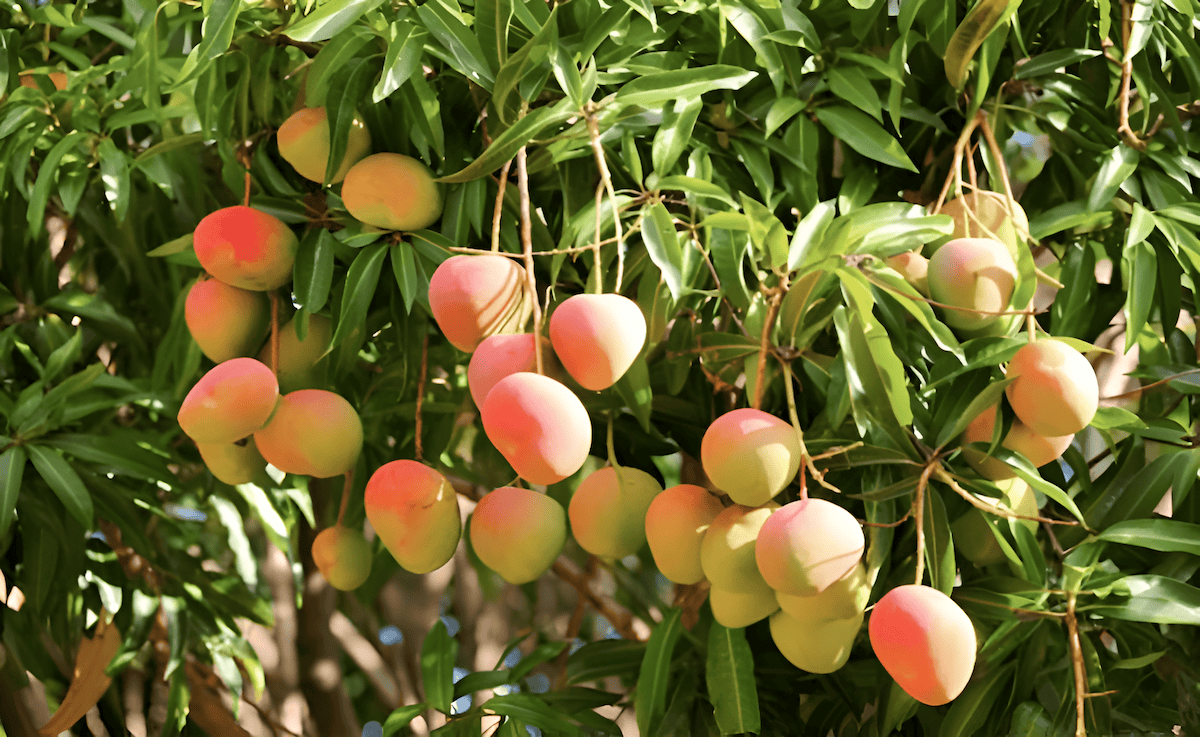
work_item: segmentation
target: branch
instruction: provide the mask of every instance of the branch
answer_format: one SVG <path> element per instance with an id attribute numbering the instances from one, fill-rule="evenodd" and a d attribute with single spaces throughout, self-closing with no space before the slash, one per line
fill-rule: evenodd
<path id="1" fill-rule="evenodd" d="M 586 597 L 593 607 L 608 620 L 624 639 L 643 642 L 649 638 L 650 629 L 648 625 L 635 617 L 625 608 L 610 598 L 596 592 L 591 586 L 591 580 L 583 573 L 566 556 L 560 556 L 554 563 L 551 569 L 559 578 L 573 586 L 581 596 Z"/>

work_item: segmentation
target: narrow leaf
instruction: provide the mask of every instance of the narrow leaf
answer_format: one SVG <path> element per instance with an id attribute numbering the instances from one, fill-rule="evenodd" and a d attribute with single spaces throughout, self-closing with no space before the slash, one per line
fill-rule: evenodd
<path id="1" fill-rule="evenodd" d="M 754 675 L 754 659 L 743 628 L 730 629 L 714 621 L 709 632 L 707 660 L 705 673 L 709 698 L 713 705 L 716 720 L 722 734 L 759 733 L 761 728 L 758 693 Z"/>
<path id="2" fill-rule="evenodd" d="M 66 508 L 86 529 L 91 527 L 93 520 L 93 507 L 91 498 L 78 475 L 66 460 L 55 451 L 36 445 L 27 445 L 27 449 L 35 468 Z"/>

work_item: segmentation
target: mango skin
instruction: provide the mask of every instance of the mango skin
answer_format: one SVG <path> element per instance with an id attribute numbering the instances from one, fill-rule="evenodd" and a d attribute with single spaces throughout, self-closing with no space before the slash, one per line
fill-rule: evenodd
<path id="1" fill-rule="evenodd" d="M 271 417 L 279 400 L 278 385 L 274 375 L 267 366 L 252 358 L 234 358 L 219 364 L 205 374 L 187 394 L 178 413 L 178 421 L 182 430 L 196 443 L 232 443 L 250 435 L 264 426 Z"/>
<path id="2" fill-rule="evenodd" d="M 264 294 L 231 286 L 215 278 L 195 282 L 189 290 L 185 303 L 185 321 L 191 335 L 205 356 L 217 363 L 238 357 L 252 356 L 261 344 L 270 328 L 270 305 Z"/>
<path id="3" fill-rule="evenodd" d="M 930 295 L 928 280 L 929 260 L 918 251 L 909 251 L 886 258 L 887 265 L 903 276 L 907 282 L 913 286 L 919 293 L 927 297 Z"/>
<path id="4" fill-rule="evenodd" d="M 1014 419 L 1009 431 L 1002 441 L 1001 446 L 1025 456 L 1034 467 L 1040 467 L 1060 457 L 1071 444 L 1074 435 L 1044 437 L 1036 434 L 1018 419 Z M 963 456 L 980 475 L 994 481 L 1013 478 L 1017 475 L 1012 467 L 1004 462 L 973 449 L 964 449 Z M 990 444 L 999 407 L 996 405 L 980 414 L 968 425 L 963 434 L 963 443 L 981 442 Z"/>
<path id="5" fill-rule="evenodd" d="M 844 620 L 863 614 L 870 595 L 870 587 L 865 568 L 860 561 L 850 573 L 832 584 L 819 594 L 811 596 L 799 596 L 776 592 L 777 599 L 782 609 L 797 621 L 807 623 L 819 623 L 834 620 Z"/>
<path id="6" fill-rule="evenodd" d="M 737 505 L 726 508 L 711 523 L 701 543 L 701 564 L 705 575 L 715 588 L 720 588 L 739 593 L 750 593 L 768 586 L 761 574 L 755 559 L 755 543 L 761 527 L 779 506 L 773 503 L 765 507 L 753 508 Z"/>
<path id="7" fill-rule="evenodd" d="M 774 590 L 793 595 L 810 596 L 819 594 L 835 582 L 850 574 L 861 558 L 866 544 L 861 525 L 850 513 L 836 504 L 822 499 L 809 498 L 792 502 L 779 508 L 765 521 L 757 536 L 755 554 L 758 568 L 764 579 Z"/>
<path id="8" fill-rule="evenodd" d="M 479 412 L 486 435 L 519 475 L 532 484 L 547 485 L 563 480 L 580 469 L 589 455 L 592 435 L 590 419 L 582 403 L 566 386 L 550 378 L 529 372 L 517 372 L 498 382 L 489 394 Z"/>
<path id="9" fill-rule="evenodd" d="M 685 585 L 697 583 L 704 578 L 700 552 L 703 538 L 712 522 L 725 509 L 719 499 L 702 487 L 690 484 L 681 484 L 667 489 L 655 497 L 646 512 L 644 528 L 652 555 L 659 570 L 670 581 Z"/>
<path id="10" fill-rule="evenodd" d="M 213 476 L 224 483 L 234 486 L 253 482 L 266 467 L 266 461 L 258 451 L 252 436 L 245 438 L 245 442 L 227 443 L 197 443 L 197 447 L 204 462 Z"/>
<path id="11" fill-rule="evenodd" d="M 514 373 L 523 372 L 536 373 L 536 359 L 534 349 L 534 335 L 526 333 L 492 335 L 482 340 L 475 349 L 468 366 L 467 377 L 469 389 L 477 407 L 482 407 L 487 395 L 499 381 Z M 541 338 L 543 358 L 543 371 L 546 376 L 558 380 L 560 375 L 556 359 L 550 343 L 545 337 Z"/>
<path id="12" fill-rule="evenodd" d="M 729 629 L 745 627 L 768 617 L 779 610 L 779 605 L 774 596 L 774 592 L 768 587 L 759 588 L 747 593 L 736 592 L 714 587 L 709 591 L 709 603 L 716 621 Z"/>
<path id="13" fill-rule="evenodd" d="M 780 652 L 795 666 L 810 673 L 825 674 L 837 671 L 847 663 L 855 640 L 864 618 L 862 612 L 847 619 L 828 620 L 817 622 L 800 621 L 783 610 L 772 615 L 769 622 L 772 638 Z"/>
<path id="14" fill-rule="evenodd" d="M 940 214 L 950 215 L 954 221 L 953 238 L 993 238 L 1003 242 L 1015 260 L 1018 251 L 1029 231 L 1029 223 L 1026 213 L 1018 203 L 1013 203 L 1014 218 L 1010 217 L 1005 194 L 984 190 L 978 190 L 949 201 L 943 205 Z M 967 215 L 966 206 L 970 207 L 974 218 Z"/>
<path id="15" fill-rule="evenodd" d="M 351 167 L 344 179 L 341 194 L 345 207 L 353 217 L 363 223 L 387 230 L 415 231 L 429 227 L 441 217 L 443 207 L 442 186 L 435 182 L 431 171 L 419 160 L 396 153 L 378 153 L 364 157 Z"/>
<path id="16" fill-rule="evenodd" d="M 637 303 L 619 294 L 579 294 L 566 299 L 552 314 L 549 323 L 549 334 L 556 354 L 569 374 L 583 387 L 592 391 L 600 391 L 611 386 L 625 374 L 641 351 L 646 339 L 647 327 L 645 317 Z"/>
<path id="17" fill-rule="evenodd" d="M 701 443 L 701 461 L 705 471 L 715 486 L 726 493 L 738 505 L 753 507 L 764 505 L 792 481 L 799 469 L 800 461 L 799 440 L 792 426 L 778 417 L 756 409 L 744 408 L 727 412 L 716 419 L 706 431 Z"/>
<path id="18" fill-rule="evenodd" d="M 561 505 L 551 497 L 529 489 L 513 487 L 501 487 L 487 494 L 477 503 L 469 525 L 471 543 L 480 560 L 509 583 L 522 584 L 536 580 L 550 568 L 564 547 L 567 537 L 567 517 Z"/>
<path id="19" fill-rule="evenodd" d="M 1085 357 L 1078 351 L 1061 341 L 1044 339 L 1026 345 L 1019 349 L 1008 364 L 1007 377 L 1017 379 L 1006 387 L 1006 395 L 1017 417 L 1035 433 L 1046 437 L 1072 435 L 1080 431 L 1092 421 L 1098 408 L 1099 388 L 1095 372 Z"/>
<path id="20" fill-rule="evenodd" d="M 277 130 L 277 145 L 281 156 L 303 177 L 317 183 L 323 183 L 329 157 L 331 131 L 325 107 L 307 107 L 294 112 Z M 371 144 L 370 134 L 361 118 L 356 115 L 352 121 L 344 156 L 330 183 L 337 183 L 343 181 L 351 167 L 370 152 Z"/>
<path id="21" fill-rule="evenodd" d="M 646 541 L 645 521 L 648 508 L 663 489 L 651 475 L 637 468 L 608 466 L 595 471 L 582 481 L 572 496 L 568 509 L 572 533 L 579 544 L 588 552 L 603 558 L 619 558 L 636 553 Z"/>
<path id="22" fill-rule="evenodd" d="M 314 563 L 332 587 L 342 591 L 354 590 L 363 584 L 370 575 L 373 557 L 370 545 L 360 531 L 338 525 L 321 531 L 313 541 L 312 552 Z"/>
<path id="23" fill-rule="evenodd" d="M 322 390 L 300 390 L 284 395 L 269 423 L 255 434 L 255 440 L 260 452 L 269 463 L 284 472 L 320 478 L 339 476 L 353 468 L 360 454 L 363 443 L 363 429 L 359 416 L 350 403 L 338 394 Z"/>
<path id="24" fill-rule="evenodd" d="M 465 352 L 473 352 L 483 339 L 491 335 L 521 332 L 532 313 L 532 302 L 526 288 L 526 274 L 510 257 L 486 254 L 453 256 L 439 265 L 430 278 L 429 301 L 432 314 L 440 329 L 452 345 Z"/>
<path id="25" fill-rule="evenodd" d="M 462 527 L 457 498 L 452 486 L 440 473 L 415 461 L 397 459 L 378 468 L 368 482 L 365 492 L 364 503 L 367 518 L 381 540 L 400 566 L 413 573 L 428 573 L 441 567 L 452 558 L 461 536 Z"/>
<path id="26" fill-rule="evenodd" d="M 233 205 L 208 214 L 197 226 L 192 238 L 192 244 L 205 271 L 229 285 L 255 292 L 264 292 L 281 287 L 292 280 L 292 268 L 296 262 L 296 250 L 301 246 L 294 232 L 281 220 L 273 215 L 241 205 Z"/>
<path id="27" fill-rule="evenodd" d="M 873 608 L 868 628 L 872 647 L 881 664 L 903 690 L 919 702 L 932 706 L 940 706 L 956 698 L 967 685 L 974 668 L 976 652 L 976 636 L 970 618 L 950 597 L 935 589 L 921 585 L 904 585 L 891 590 L 880 599 Z"/>
<path id="28" fill-rule="evenodd" d="M 954 542 L 960 553 L 979 568 L 1004 561 L 1006 557 L 989 526 L 989 514 L 976 508 L 971 508 L 951 524 L 951 531 Z M 984 501 L 1027 517 L 1037 516 L 1039 512 L 1036 497 L 1027 483 L 1017 477 L 995 482 L 1002 492 L 1001 498 L 979 497 Z M 1038 522 L 1031 520 L 1018 520 L 1019 524 L 1036 533 Z"/>
<path id="29" fill-rule="evenodd" d="M 297 335 L 294 317 L 279 329 L 279 365 L 277 373 L 281 393 L 289 393 L 297 390 L 322 388 L 326 383 L 328 368 L 328 359 L 320 360 L 329 344 L 332 334 L 332 320 L 321 315 L 310 315 L 308 329 L 304 341 L 300 341 Z M 259 353 L 258 360 L 270 366 L 271 348 L 269 340 Z"/>
<path id="30" fill-rule="evenodd" d="M 992 312 L 1007 312 L 1018 278 L 1016 263 L 1004 243 L 982 238 L 964 238 L 950 241 L 937 250 L 929 260 L 927 280 L 931 298 L 937 302 L 951 306 Z M 951 327 L 966 330 L 982 330 L 995 324 L 1000 316 L 974 313 L 951 309 L 942 309 L 943 321 Z"/>

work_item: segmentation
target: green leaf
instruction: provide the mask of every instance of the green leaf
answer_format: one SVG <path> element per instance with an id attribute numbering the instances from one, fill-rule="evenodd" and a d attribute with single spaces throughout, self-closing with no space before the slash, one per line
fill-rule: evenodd
<path id="1" fill-rule="evenodd" d="M 714 620 L 709 631 L 707 658 L 705 672 L 709 699 L 713 705 L 715 718 L 722 734 L 759 733 L 761 729 L 758 692 L 754 676 L 754 657 L 745 635 L 745 628 L 729 629 Z"/>
<path id="2" fill-rule="evenodd" d="M 189 54 L 175 81 L 176 86 L 191 80 L 208 67 L 213 61 L 227 52 L 231 45 L 238 17 L 242 7 L 240 0 L 214 0 L 206 9 L 206 16 L 203 25 L 203 39 Z"/>
<path id="3" fill-rule="evenodd" d="M 649 108 L 657 108 L 670 101 L 693 98 L 717 89 L 740 89 L 757 76 L 757 72 L 749 71 L 739 67 L 719 64 L 696 68 L 646 74 L 627 83 L 615 94 L 614 105 L 638 105 Z"/>
<path id="4" fill-rule="evenodd" d="M 944 56 L 944 65 L 947 79 L 955 90 L 960 90 L 965 86 L 969 63 L 985 40 L 1018 9 L 1022 0 L 980 0 L 977 4 L 969 11 L 951 37 Z"/>
<path id="5" fill-rule="evenodd" d="M 729 0 L 722 0 L 720 4 L 721 13 L 724 17 L 746 41 L 756 53 L 757 59 L 763 66 L 772 82 L 776 95 L 781 95 L 788 80 L 784 63 L 779 49 L 773 41 L 768 38 L 769 30 L 758 16 L 748 8 Z"/>
<path id="6" fill-rule="evenodd" d="M 344 67 L 336 71 L 330 79 L 330 90 L 326 97 L 327 120 L 330 127 L 329 150 L 324 178 L 327 185 L 341 167 L 354 121 L 357 116 L 355 105 L 363 98 L 370 87 L 377 69 L 373 58 L 360 58 L 353 59 Z"/>
<path id="7" fill-rule="evenodd" d="M 654 734 L 654 728 L 665 713 L 672 655 L 683 629 L 681 620 L 682 610 L 677 607 L 668 611 L 661 622 L 655 627 L 647 644 L 637 680 L 635 705 L 637 725 L 641 734 Z"/>
<path id="8" fill-rule="evenodd" d="M 70 514 L 83 525 L 85 529 L 90 529 L 93 522 L 93 507 L 91 498 L 78 475 L 66 460 L 55 451 L 31 443 L 26 447 L 35 468 L 59 499 Z"/>
<path id="9" fill-rule="evenodd" d="M 492 102 L 502 123 L 508 124 L 515 120 L 520 106 L 517 101 L 510 99 L 520 83 L 528 75 L 531 65 L 535 68 L 547 59 L 550 48 L 557 46 L 558 30 L 556 6 L 540 29 L 515 53 L 510 56 L 497 72 L 492 90 Z"/>
<path id="10" fill-rule="evenodd" d="M 379 243 L 365 247 L 357 255 L 348 272 L 338 322 L 328 350 L 339 345 L 357 330 L 363 330 L 370 304 L 375 293 L 382 267 L 383 260 L 386 256 L 388 248 L 386 244 Z"/>
<path id="11" fill-rule="evenodd" d="M 487 90 L 491 91 L 495 78 L 477 38 L 464 23 L 458 14 L 438 2 L 427 2 L 417 7 L 417 13 L 423 25 L 433 38 L 450 53 L 451 58 L 447 60 L 459 73 Z"/>
<path id="12" fill-rule="evenodd" d="M 419 272 L 412 246 L 406 242 L 401 242 L 391 247 L 391 261 L 395 278 L 405 305 L 406 313 L 411 314 L 413 302 L 419 297 L 423 297 L 422 302 L 427 302 L 428 278 L 423 278 L 425 274 Z"/>
<path id="13" fill-rule="evenodd" d="M 496 696 L 484 703 L 484 708 L 492 713 L 514 718 L 544 730 L 554 730 L 555 734 L 582 735 L 582 731 L 570 720 L 536 696 L 524 693 L 513 693 L 501 696 Z"/>
<path id="14" fill-rule="evenodd" d="M 663 123 L 655 132 L 652 148 L 652 161 L 653 171 L 661 175 L 668 174 L 675 165 L 687 144 L 691 141 L 693 131 L 702 107 L 702 101 L 699 97 L 688 100 L 678 100 L 663 107 Z M 710 185 L 724 195 L 725 193 L 717 185 Z M 660 181 L 659 188 L 665 188 L 664 184 Z"/>
<path id="15" fill-rule="evenodd" d="M 1059 49 L 1032 57 L 1016 68 L 1013 77 L 1018 80 L 1047 76 L 1054 73 L 1060 68 L 1067 67 L 1100 55 L 1100 51 L 1092 49 Z"/>
<path id="16" fill-rule="evenodd" d="M 401 87 L 420 66 L 425 41 L 427 34 L 410 23 L 403 21 L 396 21 L 390 25 L 390 39 L 384 62 L 383 73 L 372 93 L 372 102 L 379 103 Z"/>
<path id="17" fill-rule="evenodd" d="M 1156 251 L 1150 243 L 1140 241 L 1124 251 L 1121 262 L 1122 276 L 1127 288 L 1125 312 L 1127 326 L 1125 350 L 1131 348 L 1147 323 L 1154 305 L 1158 274 L 1158 261 Z"/>
<path id="18" fill-rule="evenodd" d="M 117 221 L 124 221 L 130 201 L 129 159 L 125 153 L 117 148 L 112 139 L 107 137 L 100 140 L 97 149 L 100 162 L 101 181 L 104 188 L 105 196 Z"/>
<path id="19" fill-rule="evenodd" d="M 1138 546 L 1162 552 L 1184 552 L 1200 556 L 1200 525 L 1179 520 L 1155 518 L 1151 519 L 1125 520 L 1117 522 L 1101 532 L 1095 539 Z"/>
<path id="20" fill-rule="evenodd" d="M 23 446 L 13 446 L 4 451 L 0 456 L 0 539 L 4 538 L 14 518 L 17 500 L 23 479 L 27 454 Z"/>
<path id="21" fill-rule="evenodd" d="M 670 214 L 661 201 L 656 200 L 645 206 L 642 213 L 643 221 L 642 235 L 650 258 L 660 270 L 672 295 L 676 302 L 687 293 L 687 285 L 683 285 L 683 257 L 674 223 Z"/>
<path id="22" fill-rule="evenodd" d="M 1052 721 L 1042 705 L 1035 701 L 1026 701 L 1018 705 L 1013 713 L 1011 727 L 1008 737 L 1049 737 L 1052 733 Z"/>
<path id="23" fill-rule="evenodd" d="M 651 387 L 651 378 L 644 356 L 639 356 L 625 373 L 620 378 L 614 386 L 618 394 L 634 414 L 643 430 L 650 433 L 650 425 L 653 395 Z"/>
<path id="24" fill-rule="evenodd" d="M 835 201 L 830 200 L 816 204 L 814 208 L 804 215 L 798 224 L 790 244 L 787 265 L 789 272 L 798 270 L 802 273 L 818 263 L 818 249 L 824 242 L 824 236 L 833 220 L 836 210 Z"/>
<path id="25" fill-rule="evenodd" d="M 28 237 L 36 237 L 41 231 L 46 214 L 46 210 L 59 167 L 63 157 L 80 146 L 81 142 L 93 134 L 77 130 L 67 134 L 54 145 L 41 163 L 35 183 L 30 195 L 27 211 Z"/>
<path id="26" fill-rule="evenodd" d="M 175 478 L 163 458 L 120 437 L 81 433 L 77 434 L 59 434 L 47 437 L 45 443 L 79 459 L 99 464 L 118 472 L 151 481 L 174 482 Z"/>
<path id="27" fill-rule="evenodd" d="M 444 183 L 453 183 L 466 182 L 486 176 L 497 170 L 506 162 L 512 159 L 518 150 L 547 129 L 565 121 L 575 114 L 568 104 L 569 100 L 565 99 L 554 105 L 536 108 L 494 139 L 491 144 L 478 158 L 458 172 L 435 180 Z"/>
<path id="28" fill-rule="evenodd" d="M 971 682 L 954 701 L 947 712 L 938 732 L 938 737 L 966 737 L 973 734 L 983 725 L 1005 686 L 1011 678 L 1016 667 L 1016 661 L 1010 661 L 1002 667 L 996 669 L 980 679 Z"/>
<path id="29" fill-rule="evenodd" d="M 661 190 L 677 190 L 696 197 L 705 197 L 719 200 L 733 207 L 738 205 L 726 190 L 714 183 L 693 177 L 681 175 L 673 175 L 661 178 L 658 182 L 656 189 Z"/>
<path id="30" fill-rule="evenodd" d="M 327 41 L 353 24 L 366 13 L 380 6 L 384 0 L 328 0 L 311 13 L 299 20 L 283 33 L 294 41 L 308 42 Z"/>
<path id="31" fill-rule="evenodd" d="M 1122 620 L 1164 624 L 1200 625 L 1200 589 L 1168 577 L 1148 574 L 1126 576 L 1113 584 L 1113 596 L 1128 595 L 1128 599 L 1118 604 L 1081 607 L 1079 611 L 1085 611 L 1098 616 Z"/>
<path id="32" fill-rule="evenodd" d="M 600 640 L 585 645 L 571 655 L 568 660 L 568 685 L 597 681 L 612 676 L 634 677 L 643 661 L 647 647 L 646 643 L 626 640 Z"/>
<path id="33" fill-rule="evenodd" d="M 235 488 L 261 523 L 271 541 L 283 551 L 291 550 L 292 546 L 289 540 L 288 527 L 279 511 L 264 489 L 253 483 L 237 485 Z"/>
<path id="34" fill-rule="evenodd" d="M 460 644 L 450 636 L 444 622 L 440 618 L 426 637 L 422 646 L 421 657 L 422 684 L 430 706 L 445 714 L 450 714 L 454 687 L 453 672 Z"/>
<path id="35" fill-rule="evenodd" d="M 296 256 L 294 267 L 294 294 L 299 305 L 311 314 L 320 311 L 326 303 L 333 278 L 335 259 L 336 240 L 329 230 L 322 228 L 309 230 L 301 241 Z"/>
<path id="36" fill-rule="evenodd" d="M 412 720 L 422 713 L 427 707 L 425 703 L 418 703 L 397 708 L 388 716 L 383 725 L 383 737 L 393 737 L 398 734 L 408 726 Z"/>
<path id="37" fill-rule="evenodd" d="M 879 95 L 862 69 L 856 66 L 834 66 L 826 70 L 831 91 L 838 97 L 848 102 L 882 123 L 882 105 Z"/>
<path id="38" fill-rule="evenodd" d="M 1140 152 L 1123 144 L 1119 144 L 1111 150 L 1103 162 L 1091 188 L 1087 206 L 1089 211 L 1094 212 L 1107 207 L 1121 186 L 1136 170 L 1141 158 Z"/>
<path id="39" fill-rule="evenodd" d="M 833 104 L 816 108 L 815 113 L 818 119 L 833 135 L 864 156 L 887 165 L 914 172 L 918 171 L 898 141 L 885 130 L 882 125 L 863 112 L 851 106 L 842 104 Z"/>

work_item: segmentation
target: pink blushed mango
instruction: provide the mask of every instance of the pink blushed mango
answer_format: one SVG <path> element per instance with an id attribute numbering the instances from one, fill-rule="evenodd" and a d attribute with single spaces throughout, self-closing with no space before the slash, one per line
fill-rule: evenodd
<path id="1" fill-rule="evenodd" d="M 299 390 L 284 395 L 268 425 L 254 434 L 259 451 L 267 461 L 281 471 L 321 478 L 339 476 L 351 469 L 357 461 L 363 445 L 363 429 L 359 416 L 350 403 L 338 394 L 322 390 Z"/>
<path id="2" fill-rule="evenodd" d="M 704 469 L 715 486 L 726 493 L 739 505 L 754 507 L 764 504 L 780 492 L 796 476 L 800 462 L 799 440 L 793 427 L 778 417 L 756 409 L 744 408 L 727 412 L 716 419 L 706 431 L 701 443 L 701 460 Z"/>
<path id="3" fill-rule="evenodd" d="M 526 289 L 526 274 L 511 258 L 495 255 L 455 255 L 439 265 L 430 278 L 429 301 L 432 314 L 440 329 L 452 345 L 465 352 L 473 352 L 484 338 L 497 334 L 515 333 L 523 329 L 532 310 L 532 304 Z"/>
<path id="4" fill-rule="evenodd" d="M 274 375 L 267 366 L 252 358 L 234 358 L 219 364 L 204 375 L 186 396 L 178 413 L 178 420 L 183 432 L 198 443 L 233 443 L 251 434 L 260 428 L 270 419 L 279 399 L 278 386 Z"/>
<path id="5" fill-rule="evenodd" d="M 580 294 L 568 298 L 555 310 L 550 319 L 549 332 L 554 349 L 564 367 L 581 386 L 592 391 L 599 391 L 610 387 L 630 368 L 645 343 L 647 328 L 645 317 L 636 303 L 620 294 Z"/>
<path id="6" fill-rule="evenodd" d="M 191 335 L 205 356 L 217 363 L 238 357 L 252 356 L 261 344 L 269 329 L 269 303 L 264 294 L 231 286 L 217 279 L 207 279 L 193 284 L 185 301 L 185 321 Z"/>
<path id="7" fill-rule="evenodd" d="M 563 480 L 580 469 L 588 456 L 592 437 L 590 419 L 581 401 L 564 385 L 550 378 L 533 373 L 519 372 L 505 378 L 495 385 L 480 408 L 482 422 L 486 435 L 518 474 L 530 483 L 548 485 Z"/>
<path id="8" fill-rule="evenodd" d="M 619 558 L 636 553 L 646 541 L 645 523 L 647 510 L 662 488 L 651 475 L 637 468 L 608 466 L 595 471 L 582 481 L 572 496 L 568 509 L 572 534 L 583 549 L 602 558 Z"/>
<path id="9" fill-rule="evenodd" d="M 757 536 L 755 551 L 757 566 L 765 581 L 775 590 L 787 594 L 809 596 L 820 594 L 835 582 L 850 574 L 861 558 L 865 545 L 862 527 L 852 515 L 840 506 L 822 499 L 809 498 L 792 502 L 779 508 L 765 521 Z"/>
<path id="10" fill-rule="evenodd" d="M 250 207 L 238 205 L 217 210 L 201 220 L 194 232 L 193 243 L 197 258 L 208 273 L 229 285 L 252 291 L 268 291 L 282 286 L 291 280 L 298 241 L 295 235 L 284 222 L 272 215 Z"/>
<path id="11" fill-rule="evenodd" d="M 1019 349 L 1008 364 L 1006 376 L 1017 379 L 1006 387 L 1006 395 L 1018 418 L 1035 433 L 1048 437 L 1053 436 L 1073 435 L 1091 423 L 1098 409 L 1099 387 L 1095 372 L 1085 357 L 1078 351 L 1061 341 L 1046 339 L 1030 343 Z"/>
<path id="12" fill-rule="evenodd" d="M 266 461 L 258 451 L 252 436 L 234 443 L 197 443 L 197 447 L 206 466 L 214 477 L 229 485 L 236 485 L 253 482 L 266 467 Z"/>
<path id="13" fill-rule="evenodd" d="M 499 381 L 514 373 L 525 372 L 536 373 L 535 343 L 533 334 L 518 334 L 514 335 L 493 335 L 484 339 L 474 351 L 468 366 L 467 377 L 469 389 L 477 407 L 482 407 L 487 395 Z M 542 337 L 543 372 L 554 379 L 558 374 L 557 362 L 548 340 Z"/>
<path id="14" fill-rule="evenodd" d="M 469 534 L 473 548 L 482 562 L 511 584 L 522 584 L 536 580 L 549 569 L 565 545 L 567 534 L 567 518 L 562 506 L 550 496 L 528 489 L 513 487 L 501 487 L 485 495 L 477 504 L 469 524 Z"/>
<path id="15" fill-rule="evenodd" d="M 955 699 L 965 688 L 973 671 L 976 653 L 975 630 L 969 617 L 950 597 L 935 589 L 920 585 L 904 585 L 889 591 L 874 606 L 868 627 L 871 644 L 876 656 L 885 669 L 905 692 L 924 705 L 939 706 Z"/>
<path id="16" fill-rule="evenodd" d="M 398 460 L 387 463 L 375 471 L 366 487 L 364 503 L 367 518 L 385 546 L 402 568 L 414 573 L 427 573 L 442 567 L 453 555 L 461 536 L 461 519 L 456 495 L 452 486 L 440 473 L 415 461 Z"/>

